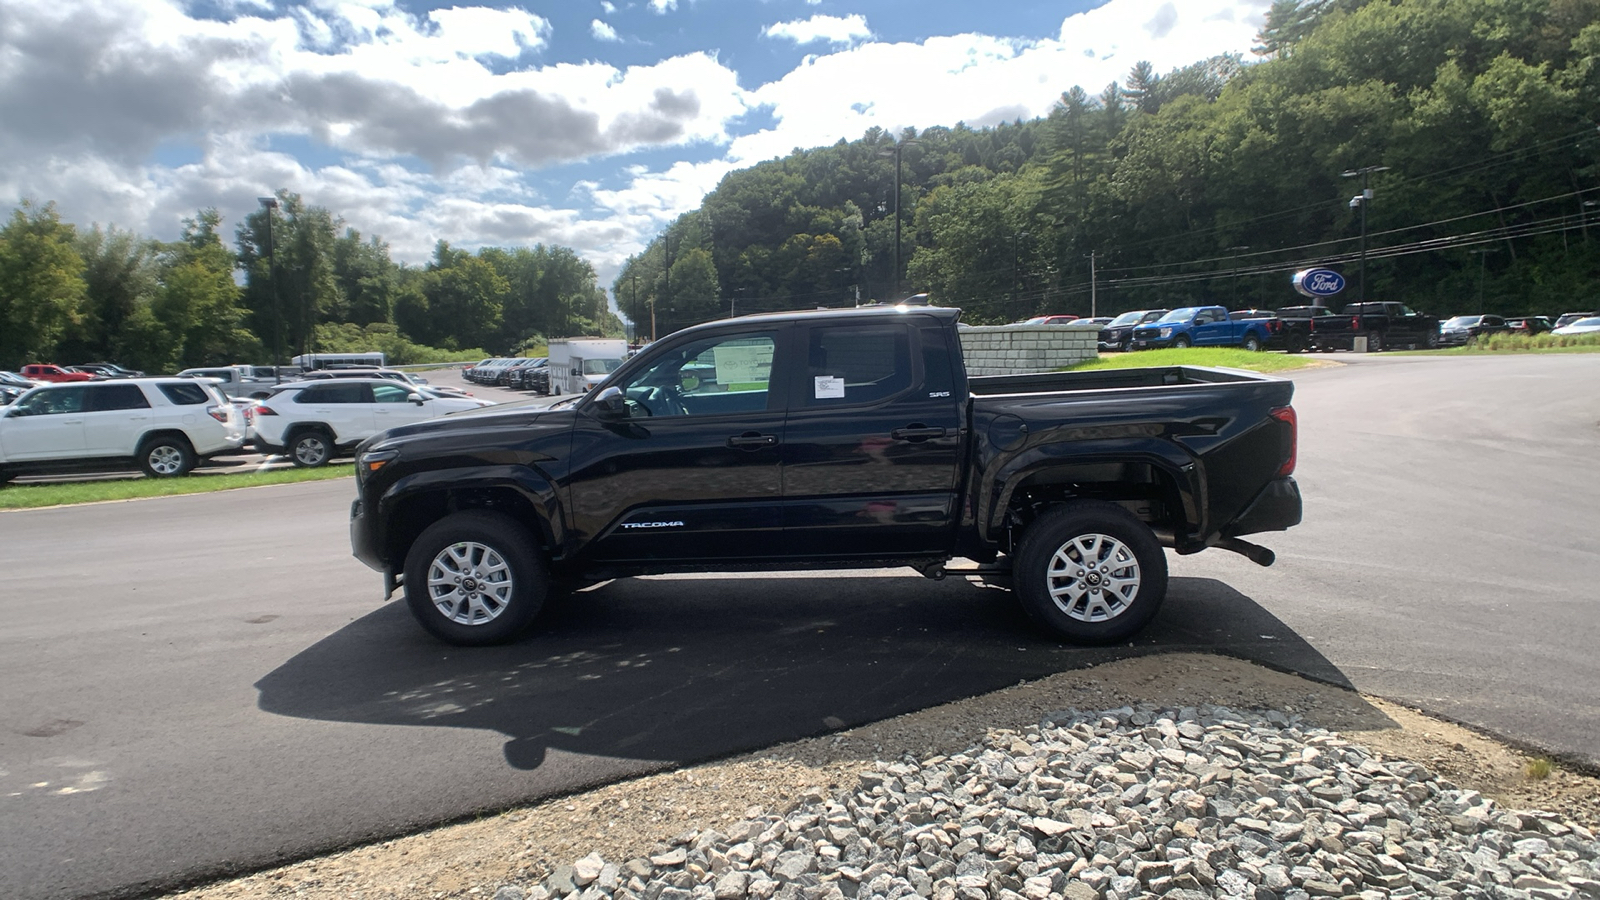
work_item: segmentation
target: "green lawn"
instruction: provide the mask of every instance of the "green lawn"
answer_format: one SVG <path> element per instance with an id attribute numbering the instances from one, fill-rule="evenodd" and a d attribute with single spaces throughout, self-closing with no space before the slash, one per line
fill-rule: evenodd
<path id="1" fill-rule="evenodd" d="M 1068 371 L 1079 371 L 1184 365 L 1233 368 L 1268 373 L 1298 369 L 1316 364 L 1319 360 L 1309 354 L 1289 354 L 1270 352 L 1251 352 L 1236 348 L 1184 348 L 1126 352 L 1106 356 L 1071 367 Z"/>
<path id="2" fill-rule="evenodd" d="M 171 479 L 134 478 L 100 481 L 41 484 L 11 484 L 0 489 L 0 509 L 21 509 L 210 492 L 260 486 L 325 480 L 353 476 L 353 464 L 336 464 L 314 469 L 280 469 L 271 471 L 223 474 L 193 474 L 187 477 Z"/>
<path id="3" fill-rule="evenodd" d="M 1591 353 L 1600 352 L 1600 334 L 1568 335 L 1556 335 L 1547 333 L 1534 336 L 1503 334 L 1490 335 L 1487 339 L 1477 339 L 1464 346 L 1428 351 L 1411 351 L 1430 355 L 1480 355 L 1520 353 Z"/>

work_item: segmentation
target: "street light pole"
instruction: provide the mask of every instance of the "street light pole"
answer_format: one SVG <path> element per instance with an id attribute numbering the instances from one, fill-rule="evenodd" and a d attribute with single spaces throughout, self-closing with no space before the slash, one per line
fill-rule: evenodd
<path id="1" fill-rule="evenodd" d="M 1368 176 L 1372 173 L 1386 171 L 1391 167 L 1383 166 L 1369 166 L 1343 172 L 1341 177 L 1353 177 L 1360 176 L 1362 180 L 1362 192 L 1351 199 L 1350 204 L 1351 208 L 1359 207 L 1361 212 L 1360 252 L 1358 302 L 1365 302 L 1366 270 L 1366 257 L 1367 207 L 1375 193 L 1368 187 Z"/>
<path id="2" fill-rule="evenodd" d="M 906 145 L 920 143 L 914 139 L 905 139 L 897 142 L 892 149 L 880 151 L 879 155 L 883 158 L 893 154 L 895 162 L 894 193 L 893 213 L 895 221 L 895 243 L 893 291 L 892 298 L 899 301 L 901 293 L 901 233 L 902 227 L 900 209 L 902 151 Z"/>
<path id="3" fill-rule="evenodd" d="M 276 260 L 273 243 L 273 211 L 280 207 L 277 197 L 262 197 L 257 200 L 266 213 L 267 217 L 267 239 L 266 246 L 269 263 L 269 287 L 273 302 L 273 349 L 275 378 L 281 378 L 281 306 L 278 295 L 276 274 Z"/>
<path id="4" fill-rule="evenodd" d="M 1249 245 L 1238 245 L 1227 248 L 1233 255 L 1231 302 L 1232 306 L 1237 307 L 1237 290 L 1238 256 L 1239 253 L 1250 249 Z"/>

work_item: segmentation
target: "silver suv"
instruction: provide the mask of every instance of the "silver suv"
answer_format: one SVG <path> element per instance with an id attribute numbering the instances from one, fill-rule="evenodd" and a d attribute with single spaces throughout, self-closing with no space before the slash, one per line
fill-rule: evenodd
<path id="1" fill-rule="evenodd" d="M 0 411 L 0 485 L 21 474 L 46 474 L 137 467 L 152 478 L 186 475 L 201 459 L 240 449 L 246 433 L 243 417 L 213 382 L 184 378 L 138 378 L 102 382 L 45 384 L 31 389 Z"/>

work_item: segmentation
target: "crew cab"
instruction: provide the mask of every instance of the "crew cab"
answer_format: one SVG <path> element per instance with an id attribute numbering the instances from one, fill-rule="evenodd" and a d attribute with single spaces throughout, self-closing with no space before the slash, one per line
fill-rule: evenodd
<path id="1" fill-rule="evenodd" d="M 1132 331 L 1131 348 L 1137 350 L 1165 347 L 1215 346 L 1236 346 L 1253 352 L 1266 349 L 1271 335 L 1265 319 L 1236 319 L 1222 306 L 1200 306 L 1174 309 L 1155 321 L 1137 326 Z"/>
<path id="2" fill-rule="evenodd" d="M 97 376 L 93 373 L 71 370 L 52 364 L 29 364 L 23 366 L 20 373 L 23 377 L 34 381 L 50 383 L 66 383 L 90 381 L 96 380 Z"/>
<path id="3" fill-rule="evenodd" d="M 1186 555 L 1218 546 L 1270 565 L 1272 552 L 1241 539 L 1248 534 L 1286 529 L 1300 520 L 1292 382 L 1252 373 L 1191 366 L 969 378 L 964 368 L 957 329 L 958 309 L 881 307 L 743 317 L 692 327 L 650 344 L 589 393 L 545 409 L 524 401 L 387 430 L 358 446 L 350 530 L 354 556 L 384 575 L 386 596 L 399 586 L 419 624 L 444 642 L 471 645 L 508 641 L 533 619 L 552 584 L 667 572 L 908 566 L 936 579 L 956 557 L 980 563 L 979 574 L 1011 584 L 1030 615 L 1072 642 L 1103 643 L 1127 639 L 1155 615 L 1168 586 L 1164 546 Z"/>
<path id="4" fill-rule="evenodd" d="M 1314 348 L 1321 351 L 1354 349 L 1357 337 L 1365 337 L 1367 351 L 1376 352 L 1391 346 L 1412 349 L 1437 347 L 1440 339 L 1440 324 L 1438 318 L 1413 311 L 1402 303 L 1385 301 L 1349 304 L 1339 315 L 1317 317 L 1312 324 L 1311 341 Z"/>

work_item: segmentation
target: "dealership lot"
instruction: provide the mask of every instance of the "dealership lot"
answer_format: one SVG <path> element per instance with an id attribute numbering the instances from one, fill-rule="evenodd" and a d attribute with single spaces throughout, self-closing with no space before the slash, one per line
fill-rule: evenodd
<path id="1" fill-rule="evenodd" d="M 418 632 L 397 602 L 381 603 L 377 576 L 348 557 L 344 518 L 354 487 L 344 480 L 89 507 L 0 514 L 8 589 L 0 604 L 8 624 L 0 644 L 0 896 L 61 897 L 190 879 L 360 841 L 690 759 L 705 758 L 886 716 L 1130 653 L 1209 648 L 1358 687 L 1592 763 L 1600 727 L 1595 583 L 1600 573 L 1600 493 L 1586 477 L 1600 417 L 1600 355 L 1454 358 L 1380 357 L 1296 375 L 1306 522 L 1285 535 L 1262 536 L 1281 561 L 1268 570 L 1221 552 L 1174 560 L 1170 603 L 1135 647 L 1092 651 L 1058 646 L 1030 628 L 1009 596 L 952 579 L 936 583 L 903 573 L 668 578 L 606 584 L 558 604 L 534 634 L 514 646 L 469 652 L 434 644 Z"/>

